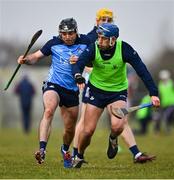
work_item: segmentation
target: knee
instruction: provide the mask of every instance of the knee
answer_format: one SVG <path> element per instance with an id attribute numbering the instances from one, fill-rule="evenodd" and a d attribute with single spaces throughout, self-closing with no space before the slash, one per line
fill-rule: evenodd
<path id="1" fill-rule="evenodd" d="M 116 134 L 121 134 L 122 133 L 124 128 L 120 127 L 116 127 L 118 128 L 111 128 L 111 131 Z"/>
<path id="2" fill-rule="evenodd" d="M 75 126 L 70 126 L 72 127 L 68 126 L 70 127 L 65 127 L 65 134 L 73 134 L 71 135 L 75 134 Z"/>
<path id="3" fill-rule="evenodd" d="M 46 110 L 45 108 L 44 115 L 45 117 L 49 119 L 53 117 L 54 113 L 54 111 L 52 109 L 48 108 Z"/>
<path id="4" fill-rule="evenodd" d="M 86 138 L 91 138 L 94 132 L 94 130 L 84 130 L 84 132 L 83 133 Z"/>
<path id="5" fill-rule="evenodd" d="M 116 124 L 111 127 L 111 131 L 117 134 L 123 133 L 122 132 L 124 129 L 124 123 L 118 123 Z"/>

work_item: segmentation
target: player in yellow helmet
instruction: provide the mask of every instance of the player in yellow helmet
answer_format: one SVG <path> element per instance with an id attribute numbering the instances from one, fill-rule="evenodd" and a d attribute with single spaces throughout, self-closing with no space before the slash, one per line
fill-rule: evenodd
<path id="1" fill-rule="evenodd" d="M 99 25 L 101 25 L 103 23 L 112 23 L 114 22 L 114 18 L 113 11 L 109 9 L 105 8 L 101 8 L 103 9 L 98 10 L 96 14 L 96 23 L 93 29 L 87 34 L 88 36 L 91 40 L 91 42 L 95 42 L 97 39 L 97 35 L 96 31 Z"/>
<path id="2" fill-rule="evenodd" d="M 100 9 L 98 12 L 97 10 L 96 16 L 96 20 L 97 22 L 101 20 L 101 18 L 103 22 L 104 21 L 105 23 L 106 19 L 108 23 L 109 21 L 109 23 L 113 21 L 113 11 L 107 8 L 104 8 Z"/>

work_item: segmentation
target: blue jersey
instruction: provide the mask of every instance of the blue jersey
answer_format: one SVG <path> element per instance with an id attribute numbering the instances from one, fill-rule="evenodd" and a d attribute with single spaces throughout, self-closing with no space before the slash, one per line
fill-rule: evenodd
<path id="1" fill-rule="evenodd" d="M 72 74 L 72 70 L 71 65 L 69 60 L 71 55 L 75 55 L 78 56 L 83 52 L 90 42 L 90 40 L 84 35 L 80 35 L 76 40 L 74 44 L 75 45 L 65 45 L 62 40 L 58 37 L 52 37 L 54 38 L 50 40 L 41 48 L 41 52 L 46 56 L 52 55 L 52 61 L 47 79 L 46 81 L 49 82 L 57 84 L 60 86 L 70 90 L 76 91 L 78 90 L 78 86 L 77 88 L 74 78 Z"/>

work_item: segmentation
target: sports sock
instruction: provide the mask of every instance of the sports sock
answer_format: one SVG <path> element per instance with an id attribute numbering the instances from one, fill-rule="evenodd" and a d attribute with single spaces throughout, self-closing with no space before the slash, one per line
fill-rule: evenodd
<path id="1" fill-rule="evenodd" d="M 73 147 L 73 154 L 72 152 L 73 156 L 76 156 L 78 153 L 78 148 Z"/>
<path id="2" fill-rule="evenodd" d="M 44 152 L 46 150 L 47 142 L 43 141 L 40 141 L 39 145 L 40 143 L 40 149 L 44 149 Z"/>
<path id="3" fill-rule="evenodd" d="M 109 138 L 112 140 L 116 139 L 118 137 L 115 135 L 110 134 Z"/>
<path id="4" fill-rule="evenodd" d="M 117 141 L 117 136 L 114 136 L 110 134 L 109 139 L 110 142 L 115 146 L 117 146 L 118 142 Z"/>
<path id="5" fill-rule="evenodd" d="M 139 153 L 143 154 L 139 151 L 139 150 L 137 146 L 138 145 L 135 145 L 129 148 L 129 149 L 132 153 L 134 157 Z"/>
<path id="6" fill-rule="evenodd" d="M 68 151 L 69 149 L 69 145 L 63 144 L 63 149 L 64 151 Z"/>
<path id="7" fill-rule="evenodd" d="M 83 154 L 79 154 L 78 152 L 77 157 L 80 159 L 84 159 L 84 158 Z"/>

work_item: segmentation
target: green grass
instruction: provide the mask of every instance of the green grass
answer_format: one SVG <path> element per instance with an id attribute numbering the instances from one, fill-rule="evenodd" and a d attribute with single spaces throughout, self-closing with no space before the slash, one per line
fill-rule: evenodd
<path id="1" fill-rule="evenodd" d="M 155 135 L 151 134 L 144 137 L 142 136 L 136 137 L 138 145 L 142 151 L 157 155 L 157 159 L 153 162 L 142 164 L 134 164 L 132 158 L 131 154 L 123 142 L 119 140 L 122 150 L 113 160 L 109 160 L 106 155 L 108 135 L 107 130 L 97 130 L 92 140 L 91 144 L 87 149 L 85 157 L 89 164 L 84 166 L 80 169 L 64 169 L 61 161 L 60 148 L 62 141 L 62 130 L 57 129 L 53 131 L 47 148 L 47 154 L 45 163 L 41 165 L 36 164 L 33 154 L 38 147 L 37 136 L 37 132 L 33 131 L 30 135 L 24 136 L 20 130 L 7 130 L 0 129 L 0 179 L 42 179 L 46 178 L 53 179 L 93 179 L 97 178 L 108 179 L 156 179 L 161 179 L 174 178 L 174 134 L 168 135 Z"/>

